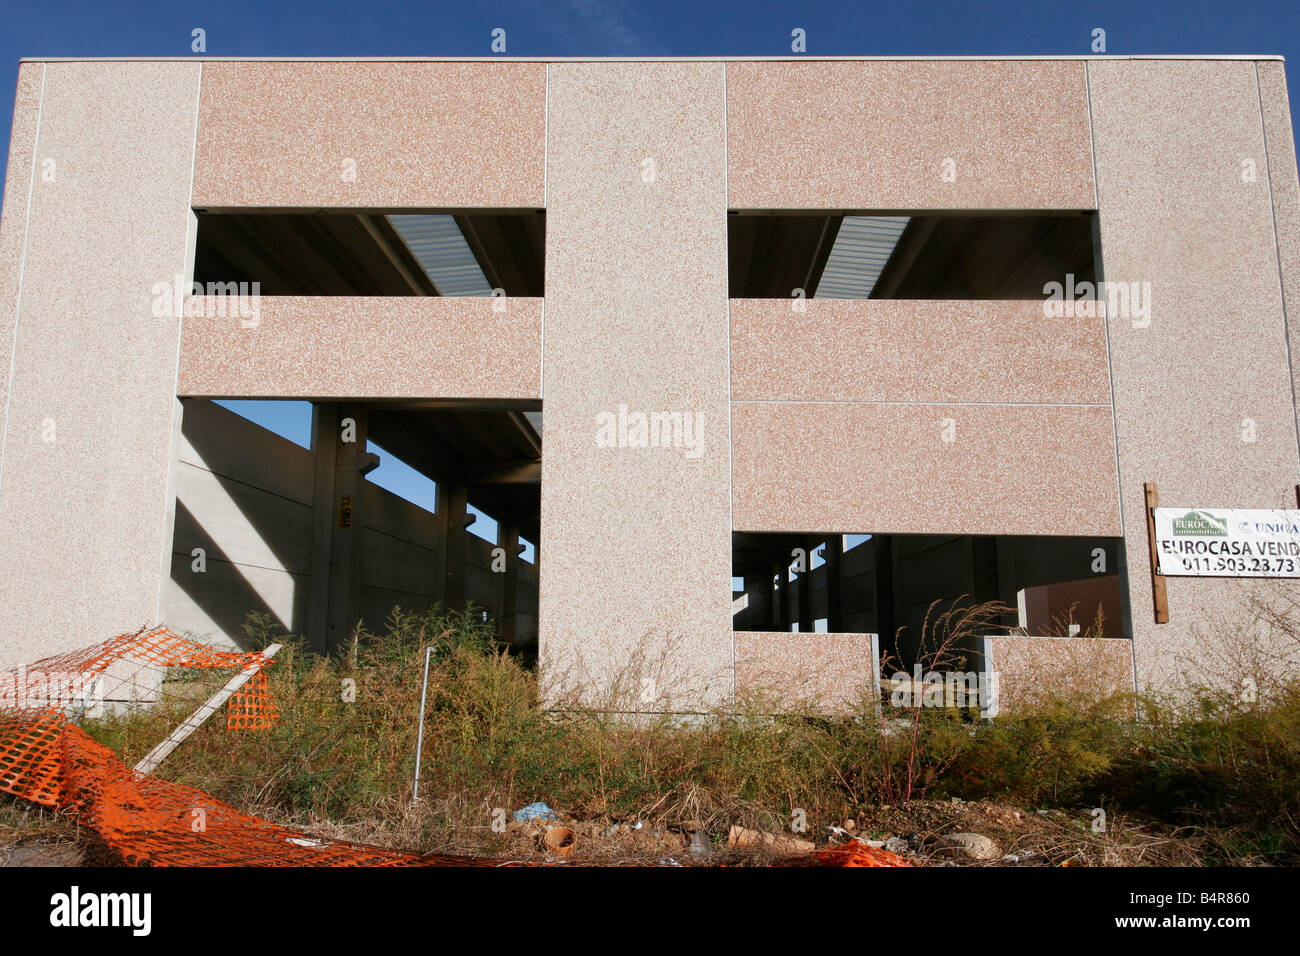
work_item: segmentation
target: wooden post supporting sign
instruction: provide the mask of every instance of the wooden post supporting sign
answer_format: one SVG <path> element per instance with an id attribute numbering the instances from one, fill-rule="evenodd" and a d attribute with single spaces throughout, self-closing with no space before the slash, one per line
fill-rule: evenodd
<path id="1" fill-rule="evenodd" d="M 1160 574 L 1157 554 L 1154 510 L 1158 505 L 1158 489 L 1154 482 L 1143 483 L 1144 485 L 1150 557 L 1155 623 L 1169 623 L 1169 615 L 1165 576 Z"/>

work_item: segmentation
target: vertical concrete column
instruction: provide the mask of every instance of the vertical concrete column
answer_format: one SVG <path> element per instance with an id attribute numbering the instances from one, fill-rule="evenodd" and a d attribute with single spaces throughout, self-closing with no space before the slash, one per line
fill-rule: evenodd
<path id="1" fill-rule="evenodd" d="M 763 565 L 744 565 L 738 569 L 743 577 L 745 589 L 748 601 L 746 609 L 738 615 L 733 615 L 733 622 L 742 624 L 745 630 L 771 630 L 773 592 L 770 567 Z"/>
<path id="2" fill-rule="evenodd" d="M 873 534 L 870 544 L 873 549 L 874 567 L 874 601 L 876 612 L 876 632 L 885 651 L 892 656 L 896 653 L 896 609 L 894 587 L 895 558 L 892 537 L 888 535 Z"/>
<path id="3" fill-rule="evenodd" d="M 445 480 L 438 483 L 439 511 L 444 515 L 442 528 L 444 535 L 442 546 L 444 569 L 443 585 L 444 607 L 449 610 L 463 610 L 465 605 L 466 569 L 468 557 L 468 527 L 477 519 L 468 513 L 468 490 L 465 481 L 450 476 Z"/>
<path id="4" fill-rule="evenodd" d="M 811 550 L 809 550 L 804 570 L 798 573 L 796 582 L 798 590 L 798 614 L 799 632 L 804 633 L 810 633 L 814 630 L 812 610 L 812 557 Z"/>
<path id="5" fill-rule="evenodd" d="M 20 283 L 29 224 L 29 202 L 40 174 L 35 161 L 37 123 L 44 78 L 44 63 L 24 63 L 19 65 L 10 136 L 10 146 L 3 198 L 3 216 L 0 220 L 0 444 L 5 435 L 9 404 L 8 398 L 11 352 L 18 315 Z"/>
<path id="6" fill-rule="evenodd" d="M 843 606 L 843 589 L 842 568 L 843 536 L 837 533 L 829 536 L 825 550 L 827 581 L 827 628 L 831 633 L 844 631 Z"/>
<path id="7" fill-rule="evenodd" d="M 439 461 L 435 482 L 434 534 L 437 548 L 435 564 L 435 593 L 442 604 L 443 608 L 447 608 L 447 547 L 450 527 L 449 516 L 450 493 L 447 475 L 445 470 L 447 463 Z"/>
<path id="8" fill-rule="evenodd" d="M 749 618 L 752 622 L 751 627 L 762 630 L 771 630 L 773 623 L 775 597 L 774 578 L 770 567 L 758 566 L 750 569 L 756 583 L 750 592 L 757 595 L 760 608 L 757 614 Z"/>
<path id="9" fill-rule="evenodd" d="M 733 648 L 730 611 L 730 452 L 724 65 L 720 63 L 552 63 L 548 81 L 547 248 L 543 380 L 546 421 L 541 535 L 549 554 L 540 582 L 540 655 L 547 696 L 608 709 L 691 710 L 717 705 L 731 691 Z M 650 433 L 651 416 L 675 416 L 682 426 L 677 434 Z"/>
<path id="10" fill-rule="evenodd" d="M 333 527 L 338 518 L 335 509 L 334 484 L 337 462 L 339 415 L 339 403 L 315 402 L 312 407 L 313 501 L 312 549 L 309 570 L 308 595 L 308 639 L 313 650 L 318 654 L 327 654 L 329 644 L 328 627 Z"/>
<path id="11" fill-rule="evenodd" d="M 340 416 L 334 486 L 336 517 L 332 527 L 331 560 L 329 585 L 328 650 L 332 653 L 344 648 L 360 615 L 361 560 L 362 556 L 363 475 L 374 466 L 367 459 L 367 416 L 362 404 L 344 403 L 339 406 Z"/>
<path id="12" fill-rule="evenodd" d="M 1263 130 L 1268 160 L 1268 175 L 1282 284 L 1283 306 L 1290 344 L 1293 397 L 1300 395 L 1300 365 L 1296 360 L 1300 353 L 1300 177 L 1298 173 L 1294 133 L 1291 121 L 1291 105 L 1287 91 L 1285 64 L 1279 60 L 1256 62 L 1263 119 Z M 1297 431 L 1300 432 L 1300 408 L 1297 408 Z"/>
<path id="13" fill-rule="evenodd" d="M 1104 280 L 1109 283 L 1149 283 L 1149 313 L 1108 314 L 1118 462 L 1137 682 L 1141 690 L 1178 689 L 1186 679 L 1215 678 L 1239 687 L 1251 596 L 1262 584 L 1248 579 L 1167 577 L 1170 621 L 1154 623 L 1143 484 L 1156 482 L 1163 507 L 1291 508 L 1300 471 L 1292 377 L 1260 89 L 1256 64 L 1249 61 L 1096 61 L 1088 64 Z M 1280 671 L 1295 666 L 1294 649 L 1281 642 L 1267 650 Z M 1268 585 L 1294 593 L 1296 581 Z"/>
<path id="14" fill-rule="evenodd" d="M 362 507 L 364 475 L 377 464 L 377 457 L 366 451 L 367 417 L 364 407 L 357 403 L 315 403 L 313 414 L 313 451 L 315 455 L 313 542 L 308 617 L 309 638 L 316 653 L 334 653 L 345 647 L 360 614 Z"/>
<path id="15" fill-rule="evenodd" d="M 776 630 L 781 631 L 790 631 L 792 610 L 791 605 L 791 585 L 788 566 L 778 562 L 773 569 L 777 589 L 777 611 Z"/>
<path id="16" fill-rule="evenodd" d="M 500 519 L 500 546 L 505 550 L 506 562 L 503 583 L 501 625 L 501 640 L 507 644 L 513 644 L 516 639 L 516 617 L 517 611 L 519 556 L 523 550 L 519 540 L 520 527 L 517 516 L 509 515 Z"/>
<path id="17" fill-rule="evenodd" d="M 2 389 L 5 411 L 0 445 L 0 620 L 0 668 L 85 645 L 159 620 L 171 548 L 170 498 L 171 446 L 179 404 L 176 398 L 177 356 L 181 323 L 174 311 L 177 278 L 187 284 L 192 260 L 190 191 L 201 64 L 161 62 L 69 62 L 24 66 L 18 80 L 9 199 L 17 188 L 24 200 L 7 206 L 0 241 L 0 368 L 14 371 Z"/>

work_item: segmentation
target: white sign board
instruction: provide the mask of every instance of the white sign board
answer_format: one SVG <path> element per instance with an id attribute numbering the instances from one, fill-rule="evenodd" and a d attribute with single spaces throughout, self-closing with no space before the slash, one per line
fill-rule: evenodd
<path id="1" fill-rule="evenodd" d="M 1153 509 L 1159 574 L 1170 576 L 1263 577 L 1300 577 L 1300 510 L 1198 509 L 1161 507 Z"/>

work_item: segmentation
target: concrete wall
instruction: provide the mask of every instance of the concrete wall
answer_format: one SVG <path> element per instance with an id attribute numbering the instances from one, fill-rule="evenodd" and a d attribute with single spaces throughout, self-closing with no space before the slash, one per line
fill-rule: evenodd
<path id="1" fill-rule="evenodd" d="M 1000 714 L 1011 714 L 1018 708 L 1064 699 L 1072 701 L 1080 706 L 1132 691 L 1133 642 L 1128 639 L 1002 636 L 985 638 L 982 655 L 975 665 L 995 674 Z"/>
<path id="2" fill-rule="evenodd" d="M 828 711 L 852 711 L 872 698 L 878 687 L 878 652 L 874 633 L 798 634 L 774 632 L 742 632 L 736 634 L 736 693 L 748 705 L 777 710 L 782 708 L 813 705 Z"/>
<path id="3" fill-rule="evenodd" d="M 305 627 L 312 524 L 312 467 L 311 452 L 209 401 L 183 401 L 183 423 L 176 470 L 176 523 L 172 546 L 171 578 L 161 620 L 174 630 L 212 638 L 227 644 L 242 644 L 244 619 L 251 610 L 268 614 L 286 631 L 300 634 Z M 195 571 L 195 547 L 205 550 L 205 570 Z"/>
<path id="4" fill-rule="evenodd" d="M 186 272 L 191 253 L 190 183 L 201 65 L 190 62 L 59 62 L 23 68 L 12 145 L 9 197 L 28 195 L 5 210 L 1 291 L 5 291 L 0 367 L 14 369 L 4 397 L 7 409 L 0 458 L 0 569 L 0 667 L 76 648 L 158 621 L 170 550 L 169 490 L 179 323 L 152 315 L 152 286 Z M 21 247 L 21 264 L 11 256 Z"/>
<path id="5" fill-rule="evenodd" d="M 664 665 L 651 708 L 710 706 L 732 690 L 729 533 L 850 528 L 899 534 L 1124 536 L 1138 683 L 1162 687 L 1204 658 L 1201 630 L 1241 621 L 1250 582 L 1169 579 L 1170 624 L 1152 622 L 1142 482 L 1157 481 L 1168 505 L 1276 507 L 1291 505 L 1300 465 L 1288 305 L 1300 299 L 1300 196 L 1281 64 L 1264 60 L 1104 60 L 455 63 L 49 62 L 21 66 L 0 241 L 0 515 L 0 664 L 32 659 L 159 620 L 170 592 L 171 529 L 194 482 L 178 426 L 178 394 L 359 399 L 400 396 L 546 398 L 542 524 L 548 555 L 539 620 L 542 657 L 556 692 L 593 680 L 599 688 L 647 654 Z M 728 210 L 1097 210 L 1104 278 L 1153 283 L 1152 323 L 1038 320 L 1034 303 L 808 303 L 807 315 L 784 315 L 774 303 L 727 302 L 726 220 Z M 522 302 L 503 318 L 451 303 L 409 305 L 396 300 L 290 301 L 269 306 L 261 331 L 152 315 L 152 285 L 190 272 L 194 209 L 547 208 L 546 302 Z M 597 445 L 595 416 L 623 405 L 642 411 L 689 411 L 705 421 L 705 454 Z M 269 549 L 266 588 L 293 580 L 293 551 Z M 319 358 L 354 348 L 355 374 L 339 375 Z M 470 595 L 492 583 L 470 572 Z"/>

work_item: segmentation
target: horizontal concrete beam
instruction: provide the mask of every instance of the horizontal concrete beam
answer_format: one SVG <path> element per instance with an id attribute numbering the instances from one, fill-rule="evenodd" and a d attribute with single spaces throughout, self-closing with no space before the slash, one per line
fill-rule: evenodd
<path id="1" fill-rule="evenodd" d="M 354 208 L 543 207 L 547 67 L 540 63 L 209 62 L 203 66 L 193 198 L 195 208 Z"/>
<path id="2" fill-rule="evenodd" d="M 727 64 L 728 201 L 731 208 L 788 209 L 1095 209 L 1086 75 L 1083 62 L 1014 61 L 912 62 L 796 62 Z"/>
<path id="3" fill-rule="evenodd" d="M 731 384 L 733 400 L 1047 403 L 1110 405 L 1110 391 L 1104 317 L 1045 318 L 1043 301 L 819 300 L 732 299 L 731 304 Z"/>
<path id="4" fill-rule="evenodd" d="M 541 398 L 541 298 L 343 297 L 261 296 L 254 317 L 230 315 L 233 297 L 202 296 L 186 300 L 178 391 L 183 396 L 337 399 L 350 398 L 504 398 L 536 400 Z"/>
<path id="5" fill-rule="evenodd" d="M 734 530 L 750 532 L 793 532 L 845 528 L 884 534 L 1036 534 L 1117 536 L 1121 534 L 1112 410 L 1098 406 L 732 402 Z"/>

